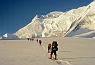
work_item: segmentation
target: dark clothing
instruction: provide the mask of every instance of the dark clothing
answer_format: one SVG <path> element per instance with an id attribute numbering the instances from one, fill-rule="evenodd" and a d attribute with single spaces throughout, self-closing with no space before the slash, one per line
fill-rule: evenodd
<path id="1" fill-rule="evenodd" d="M 58 45 L 56 41 L 53 41 L 52 44 L 52 51 L 58 51 L 58 46 L 57 48 Z"/>
<path id="2" fill-rule="evenodd" d="M 50 57 L 51 60 L 52 58 L 53 53 L 55 56 L 55 60 L 57 57 L 56 51 L 58 51 L 58 47 L 56 46 L 58 46 L 57 41 L 53 41 L 52 43 L 52 47 Z"/>
<path id="3" fill-rule="evenodd" d="M 56 51 L 59 49 L 56 47 L 52 47 L 51 56 L 54 52 L 54 55 L 56 55 Z"/>
<path id="4" fill-rule="evenodd" d="M 51 56 L 54 52 L 54 55 L 56 55 L 56 51 L 51 51 Z"/>
<path id="5" fill-rule="evenodd" d="M 38 44 L 38 40 L 37 38 L 37 42 Z"/>
<path id="6" fill-rule="evenodd" d="M 48 44 L 48 50 L 52 49 L 51 48 L 51 44 Z"/>
<path id="7" fill-rule="evenodd" d="M 52 51 L 58 51 L 58 48 L 56 47 L 52 47 Z"/>
<path id="8" fill-rule="evenodd" d="M 48 47 L 48 53 L 52 52 L 51 51 L 51 44 L 49 42 Z"/>
<path id="9" fill-rule="evenodd" d="M 52 49 L 50 48 L 52 47 L 48 47 L 48 50 Z"/>
<path id="10" fill-rule="evenodd" d="M 40 46 L 42 42 L 40 39 L 39 42 Z"/>

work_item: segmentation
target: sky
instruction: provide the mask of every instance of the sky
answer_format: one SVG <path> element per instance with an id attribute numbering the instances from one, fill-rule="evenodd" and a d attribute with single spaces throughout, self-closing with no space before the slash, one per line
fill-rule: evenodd
<path id="1" fill-rule="evenodd" d="M 4 35 L 6 33 L 12 34 L 19 30 L 21 28 L 25 26 L 32 21 L 32 20 L 35 16 L 35 15 L 39 14 L 37 15 L 45 15 L 49 13 L 54 11 L 58 11 L 65 12 L 70 10 L 73 9 L 80 7 L 85 6 L 91 3 L 93 0 L 0 0 L 0 36 Z"/>

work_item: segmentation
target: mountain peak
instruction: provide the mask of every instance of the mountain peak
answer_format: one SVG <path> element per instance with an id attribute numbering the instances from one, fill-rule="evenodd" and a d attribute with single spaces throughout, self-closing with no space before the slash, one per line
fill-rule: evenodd
<path id="1" fill-rule="evenodd" d="M 75 24 L 75 26 L 71 31 L 72 33 L 76 28 L 76 32 L 78 30 L 80 30 L 81 34 L 86 32 L 81 32 L 81 30 L 86 29 L 84 28 L 91 30 L 95 30 L 94 25 L 95 27 L 95 21 L 94 23 L 95 19 L 95 10 L 94 12 L 95 8 L 95 1 L 94 1 L 87 6 L 82 7 L 75 9 L 73 9 L 69 11 L 65 12 L 61 12 L 57 11 L 51 12 L 46 15 L 39 15 L 37 14 L 29 24 L 19 30 L 15 33 L 14 34 L 20 38 L 35 37 L 43 37 L 58 36 L 62 36 L 62 38 L 64 34 L 69 30 L 75 19 L 77 19 L 76 23 L 81 17 L 84 19 L 79 20 L 79 24 L 78 22 L 76 26 Z M 87 9 L 88 6 L 90 6 L 89 12 L 85 13 Z M 83 18 L 82 15 L 85 15 Z M 88 25 L 89 22 L 89 27 Z M 74 32 L 75 33 L 75 30 Z"/>
<path id="2" fill-rule="evenodd" d="M 16 35 L 5 33 L 7 34 L 5 34 L 1 37 L 0 38 L 1 39 L 19 39 Z"/>

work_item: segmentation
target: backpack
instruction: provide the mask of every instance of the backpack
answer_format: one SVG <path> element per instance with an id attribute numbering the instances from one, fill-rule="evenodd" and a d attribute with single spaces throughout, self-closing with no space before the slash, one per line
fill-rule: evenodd
<path id="1" fill-rule="evenodd" d="M 48 47 L 51 47 L 51 44 L 48 44 Z"/>
<path id="2" fill-rule="evenodd" d="M 40 41 L 39 39 L 39 43 L 42 43 L 41 39 Z"/>
<path id="3" fill-rule="evenodd" d="M 52 44 L 53 47 L 57 47 L 58 46 L 57 41 L 53 41 Z"/>
<path id="4" fill-rule="evenodd" d="M 52 44 L 52 50 L 54 51 L 58 51 L 58 47 L 56 46 L 58 46 L 57 41 L 53 41 Z"/>

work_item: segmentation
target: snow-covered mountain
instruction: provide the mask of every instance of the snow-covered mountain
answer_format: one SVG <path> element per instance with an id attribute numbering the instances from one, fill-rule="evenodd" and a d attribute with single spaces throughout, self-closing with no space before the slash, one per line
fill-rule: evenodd
<path id="1" fill-rule="evenodd" d="M 72 10 L 65 12 L 61 12 L 57 11 L 51 12 L 46 15 L 36 15 L 30 23 L 24 27 L 20 29 L 15 33 L 13 34 L 19 37 L 20 38 L 35 37 L 48 37 L 55 36 L 59 36 L 63 37 L 65 33 L 67 33 L 66 36 L 73 37 L 95 37 L 95 30 L 94 32 L 95 28 L 95 10 L 94 12 L 95 8 L 95 1 L 94 1 L 87 6 L 80 7 L 76 9 L 72 9 Z M 75 21 L 73 20 L 77 19 L 77 18 L 80 19 L 81 17 L 84 19 L 79 20 L 80 21 L 79 22 L 79 24 L 78 22 L 76 26 L 75 23 L 73 26 L 75 26 L 68 34 L 67 32 Z M 86 11 L 85 9 L 89 6 L 89 12 L 87 12 L 87 14 L 82 14 L 85 13 L 88 9 Z M 83 15 L 85 15 L 85 17 L 82 17 Z M 79 18 L 77 17 L 81 16 L 80 15 L 82 16 Z M 78 19 L 77 21 L 76 21 L 77 23 Z"/>
<path id="2" fill-rule="evenodd" d="M 12 34 L 9 34 L 8 33 L 4 34 L 1 38 L 0 36 L 0 39 L 6 39 L 10 40 L 15 39 L 20 39 L 18 37 Z"/>

